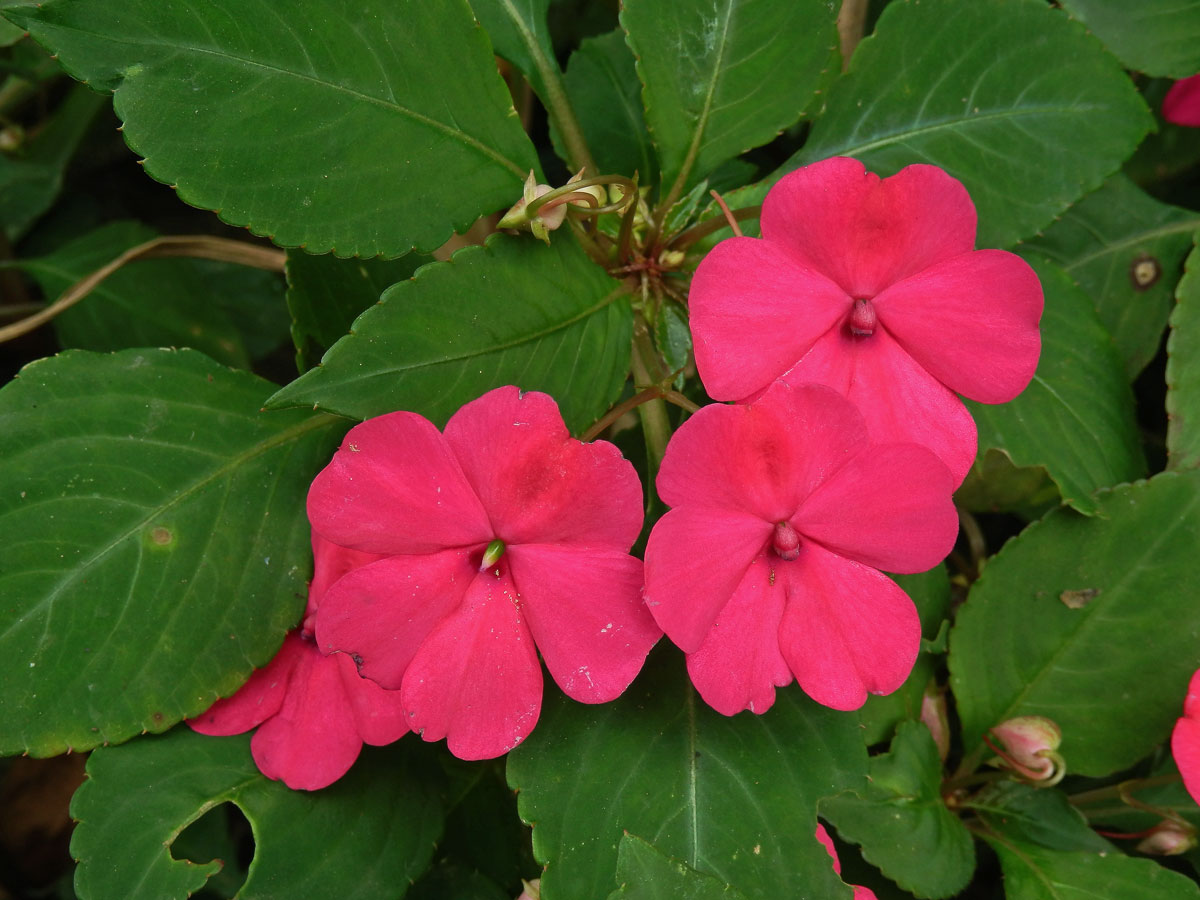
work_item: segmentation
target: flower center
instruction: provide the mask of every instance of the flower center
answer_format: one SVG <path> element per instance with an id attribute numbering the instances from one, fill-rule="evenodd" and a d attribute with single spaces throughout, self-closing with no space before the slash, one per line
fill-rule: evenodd
<path id="1" fill-rule="evenodd" d="M 876 313 L 870 300 L 865 298 L 859 298 L 854 301 L 854 306 L 849 319 L 849 325 L 852 335 L 867 336 L 874 334 L 877 322 Z"/>
<path id="2" fill-rule="evenodd" d="M 482 557 L 480 568 L 481 572 L 494 565 L 503 555 L 506 549 L 503 541 L 499 539 L 495 539 L 489 543 Z"/>
<path id="3" fill-rule="evenodd" d="M 793 560 L 799 557 L 800 538 L 798 534 L 788 522 L 783 521 L 776 524 L 772 541 L 772 547 L 774 551 L 782 560 Z"/>

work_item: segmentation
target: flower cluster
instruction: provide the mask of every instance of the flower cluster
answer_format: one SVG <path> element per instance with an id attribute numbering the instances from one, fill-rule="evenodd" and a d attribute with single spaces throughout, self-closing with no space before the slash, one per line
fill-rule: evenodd
<path id="1" fill-rule="evenodd" d="M 911 599 L 882 572 L 919 572 L 938 564 L 953 547 L 958 523 L 951 496 L 975 456 L 975 424 L 955 393 L 999 403 L 1022 391 L 1037 365 L 1042 292 L 1032 269 L 1011 253 L 974 249 L 975 211 L 962 185 L 934 166 L 912 166 L 882 181 L 851 159 L 831 159 L 788 174 L 765 199 L 761 239 L 736 237 L 717 246 L 697 269 L 690 297 L 697 368 L 715 404 L 700 409 L 671 436 L 657 479 L 658 495 L 671 507 L 650 533 L 644 563 L 628 553 L 642 526 L 642 487 L 633 466 L 610 443 L 573 440 L 550 396 L 501 387 L 461 407 L 442 431 L 414 412 L 394 412 L 356 425 L 312 485 L 307 502 L 317 566 L 304 623 L 267 668 L 191 724 L 205 733 L 228 734 L 260 726 L 251 746 L 262 771 L 295 787 L 318 788 L 345 773 L 363 743 L 385 743 L 412 729 L 466 760 L 499 756 L 523 741 L 539 719 L 543 664 L 568 697 L 591 704 L 613 700 L 627 688 L 663 632 L 685 652 L 691 679 L 704 699 L 720 713 L 765 712 L 792 679 L 820 704 L 846 711 L 902 685 L 918 653 L 921 626 Z"/>

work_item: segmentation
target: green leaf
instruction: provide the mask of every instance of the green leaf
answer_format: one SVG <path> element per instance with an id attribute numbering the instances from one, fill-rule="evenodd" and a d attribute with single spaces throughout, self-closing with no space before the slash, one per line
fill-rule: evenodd
<path id="1" fill-rule="evenodd" d="M 54 323 L 59 342 L 67 348 L 107 351 L 136 347 L 185 346 L 197 349 L 225 364 L 247 369 L 250 361 L 241 336 L 221 303 L 215 302 L 209 284 L 193 259 L 150 259 L 131 262 L 109 276 L 92 293 L 56 317 Z M 47 256 L 18 262 L 33 276 L 49 299 L 54 299 L 78 281 L 126 251 L 157 236 L 155 230 L 134 221 L 114 221 L 68 243 Z"/>
<path id="2" fill-rule="evenodd" d="M 641 103 L 641 87 L 635 67 L 635 62 L 621 29 L 598 37 L 585 39 L 569 59 L 564 79 L 565 90 L 578 117 L 580 128 L 601 173 L 639 174 L 641 184 L 656 184 L 658 177 L 656 161 L 646 128 Z M 567 157 L 562 138 L 552 125 L 551 136 L 561 157 Z"/>
<path id="3" fill-rule="evenodd" d="M 1149 859 L 1135 859 L 1114 851 L 1105 854 L 1057 851 L 994 834 L 984 835 L 999 857 L 1004 876 L 1006 900 L 1141 900 L 1185 900 L 1200 897 L 1200 888 L 1192 880 Z"/>
<path id="4" fill-rule="evenodd" d="M 11 242 L 19 237 L 51 206 L 61 190 L 66 167 L 96 117 L 107 104 L 104 98 L 83 86 L 75 86 L 43 128 L 14 154 L 0 153 L 0 228 Z"/>
<path id="5" fill-rule="evenodd" d="M 649 843 L 634 835 L 626 833 L 620 841 L 617 863 L 617 879 L 621 886 L 609 896 L 608 900 L 698 900 L 741 900 L 745 896 L 731 886 L 710 875 L 702 873 L 662 853 Z"/>
<path id="6" fill-rule="evenodd" d="M 291 322 L 286 303 L 286 281 L 279 272 L 214 260 L 196 260 L 195 265 L 206 283 L 210 301 L 224 311 L 240 336 L 251 359 L 258 360 L 268 355 L 288 342 Z"/>
<path id="7" fill-rule="evenodd" d="M 1111 843 L 1092 830 L 1086 818 L 1061 791 L 1050 788 L 1037 788 L 1010 779 L 991 784 L 963 806 L 974 811 L 994 828 L 1004 830 L 1012 838 L 1054 850 L 1100 853 L 1119 852 Z"/>
<path id="8" fill-rule="evenodd" d="M 1178 284 L 1176 305 L 1171 314 L 1167 346 L 1168 360 L 1166 374 L 1167 388 L 1166 407 L 1168 415 L 1167 444 L 1169 466 L 1173 469 L 1191 469 L 1200 466 L 1200 355 L 1197 351 L 1200 346 L 1200 247 L 1196 246 L 1187 257 L 1184 276 Z M 1200 245 L 1200 232 L 1196 232 L 1195 240 Z"/>
<path id="9" fill-rule="evenodd" d="M 632 312 L 623 287 L 593 263 L 567 235 L 556 236 L 550 248 L 532 239 L 495 235 L 483 246 L 459 250 L 450 261 L 423 267 L 414 279 L 393 286 L 354 323 L 352 333 L 337 342 L 319 365 L 271 397 L 268 406 L 311 405 L 358 419 L 402 409 L 418 412 L 440 425 L 462 405 L 490 389 L 509 384 L 553 394 L 571 431 L 578 433 L 597 419 L 617 396 L 629 370 Z"/>
<path id="10" fill-rule="evenodd" d="M 1146 468 L 1135 414 L 1134 399 L 1111 338 L 1098 321 L 1090 300 L 1059 267 L 1031 255 L 1028 259 L 1042 282 L 1046 304 L 1041 326 L 1043 351 L 1034 378 L 1022 394 L 1007 404 L 987 405 L 967 400 L 967 404 L 978 425 L 980 455 L 992 448 L 1004 451 L 1019 467 L 1043 466 L 1061 492 L 1064 502 L 1084 514 L 1094 514 L 1100 502 L 1093 496 L 1096 490 L 1142 477 Z"/>
<path id="11" fill-rule="evenodd" d="M 1141 0 L 1131 4 L 1128 0 L 1062 0 L 1061 5 L 1082 22 L 1117 56 L 1126 67 L 1149 75 L 1176 78 L 1183 78 L 1200 72 L 1200 2 L 1193 0 Z"/>
<path id="12" fill-rule="evenodd" d="M 949 662 L 969 763 L 977 763 L 988 752 L 981 742 L 986 730 L 1014 716 L 1039 715 L 1053 719 L 1063 730 L 1062 752 L 1070 773 L 1103 776 L 1133 764 L 1167 736 L 1179 714 L 1182 693 L 1192 672 L 1200 666 L 1200 610 L 1192 589 L 1195 549 L 1200 539 L 1200 474 L 1164 474 L 1099 495 L 1096 518 L 1085 518 L 1064 507 L 1027 528 L 991 559 L 960 610 L 951 636 Z M 1164 685 L 1179 685 L 1178 691 L 1164 690 Z"/>
<path id="13" fill-rule="evenodd" d="M 1101 322 L 1112 335 L 1131 381 L 1157 353 L 1172 304 L 1172 294 L 1200 217 L 1197 213 L 1155 201 L 1120 173 L 1070 208 L 1063 217 L 1026 245 L 1062 266 L 1092 298 Z"/>
<path id="14" fill-rule="evenodd" d="M 227 370 L 193 351 L 136 350 L 104 356 L 75 350 L 29 365 L 0 392 L 0 463 L 6 478 L 0 501 L 0 733 L 0 754 L 29 753 L 42 756 L 125 740 L 145 730 L 160 731 L 233 692 L 255 667 L 267 663 L 303 610 L 310 555 L 304 501 L 310 479 L 329 457 L 343 429 L 331 417 L 259 411 L 270 384 L 248 374 Z"/>
<path id="15" fill-rule="evenodd" d="M 874 34 L 860 43 L 847 74 L 836 82 L 805 146 L 782 170 L 837 155 L 857 157 L 872 171 L 887 176 L 912 163 L 937 164 L 966 185 L 979 211 L 979 245 L 1004 247 L 1035 233 L 1084 193 L 1094 189 L 1131 154 L 1153 123 L 1146 106 L 1119 65 L 1085 29 L 1041 0 L 995 0 L 965 4 L 957 0 L 893 0 L 880 17 Z"/>
<path id="16" fill-rule="evenodd" d="M 765 715 L 723 716 L 706 707 L 687 681 L 682 661 L 672 648 L 660 648 L 651 657 L 643 674 L 617 702 L 593 707 L 570 702 L 554 692 L 544 705 L 537 730 L 508 757 L 509 784 L 517 790 L 521 817 L 533 825 L 534 855 L 547 866 L 541 885 L 544 900 L 606 897 L 612 888 L 622 832 L 646 836 L 658 851 L 733 886 L 748 898 L 811 900 L 850 896 L 831 868 L 828 856 L 815 837 L 817 799 L 861 785 L 867 764 L 855 717 L 819 707 L 794 687 L 779 690 L 774 707 Z"/>
<path id="17" fill-rule="evenodd" d="M 544 100 L 547 96 L 547 84 L 559 78 L 553 45 L 547 26 L 547 16 L 550 0 L 469 0 L 475 16 L 487 31 L 496 54 L 511 63 L 528 78 L 533 89 Z"/>
<path id="18" fill-rule="evenodd" d="M 837 61 L 837 36 L 830 4 L 787 0 L 678 0 L 667 5 L 656 0 L 625 0 L 620 14 L 644 89 L 645 117 L 658 152 L 665 194 L 673 199 L 728 159 L 769 141 L 801 117 L 819 87 L 822 73 Z"/>
<path id="19" fill-rule="evenodd" d="M 330 256 L 315 256 L 299 251 L 288 251 L 286 267 L 288 284 L 287 305 L 292 317 L 292 337 L 297 350 L 297 365 L 301 373 L 313 367 L 331 346 L 350 331 L 351 324 L 363 311 L 379 302 L 381 294 L 392 285 L 410 278 L 419 266 L 431 261 L 430 257 L 419 254 L 409 254 L 397 260 L 361 259 L 340 259 Z"/>
<path id="20" fill-rule="evenodd" d="M 176 187 L 182 199 L 286 246 L 347 256 L 400 256 L 414 246 L 430 251 L 483 214 L 511 204 L 520 196 L 521 178 L 538 163 L 532 145 L 522 130 L 488 44 L 464 0 L 429 3 L 416 0 L 294 0 L 284 16 L 269 3 L 221 0 L 179 5 L 150 0 L 53 0 L 6 12 L 60 59 L 67 71 L 97 89 L 111 91 L 128 145 L 144 157 L 148 174 Z"/>
<path id="21" fill-rule="evenodd" d="M 863 857 L 901 887 L 922 898 L 952 897 L 967 885 L 975 868 L 974 840 L 961 821 L 945 805 L 941 797 L 942 768 L 932 737 L 924 725 L 914 722 L 901 723 L 889 753 L 871 758 L 869 781 L 871 785 L 858 796 L 848 794 L 825 800 L 820 804 L 820 813 L 837 827 L 840 837 L 861 845 Z"/>
<path id="22" fill-rule="evenodd" d="M 429 864 L 442 824 L 441 804 L 434 788 L 437 776 L 417 765 L 403 744 L 384 750 L 366 748 L 360 761 L 336 784 L 317 792 L 293 791 L 260 775 L 250 755 L 248 734 L 226 739 L 206 737 L 182 727 L 166 735 L 143 738 L 120 747 L 96 750 L 88 760 L 88 778 L 72 799 L 71 814 L 77 821 L 70 852 L 79 861 L 74 883 L 81 900 L 181 900 L 200 888 L 222 865 L 220 860 L 199 864 L 171 857 L 171 844 L 186 826 L 220 803 L 234 802 L 251 824 L 256 845 L 246 882 L 238 896 L 244 900 L 302 897 L 306 900 L 371 900 L 403 897 L 410 882 Z"/>

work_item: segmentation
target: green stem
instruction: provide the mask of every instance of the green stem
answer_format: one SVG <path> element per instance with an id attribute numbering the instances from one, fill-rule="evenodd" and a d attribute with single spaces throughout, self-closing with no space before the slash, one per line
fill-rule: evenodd
<path id="1" fill-rule="evenodd" d="M 654 481 L 672 431 L 667 413 L 665 400 L 659 397 L 638 406 L 646 444 L 650 482 Z M 635 314 L 633 333 L 633 350 L 631 358 L 635 387 L 643 389 L 660 385 L 664 377 L 646 320 L 638 310 Z"/>
<path id="2" fill-rule="evenodd" d="M 1180 777 L 1176 772 L 1142 779 L 1135 779 L 1069 796 L 1068 800 L 1072 805 L 1079 806 L 1098 801 L 1105 801 L 1118 798 L 1123 798 L 1135 791 L 1147 788 L 1171 784 L 1179 781 Z"/>
<path id="3" fill-rule="evenodd" d="M 503 0 L 505 9 L 518 31 L 535 64 L 543 89 L 541 98 L 551 119 L 557 127 L 566 147 L 569 164 L 576 170 L 583 168 L 595 172 L 597 168 L 583 135 L 562 81 L 562 75 L 556 63 L 546 57 L 535 38 L 511 0 Z"/>

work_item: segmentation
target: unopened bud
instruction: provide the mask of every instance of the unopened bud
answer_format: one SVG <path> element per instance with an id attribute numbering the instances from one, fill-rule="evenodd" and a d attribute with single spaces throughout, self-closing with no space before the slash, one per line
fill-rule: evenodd
<path id="1" fill-rule="evenodd" d="M 785 560 L 795 560 L 799 555 L 799 547 L 800 543 L 799 536 L 792 526 L 787 521 L 782 521 L 775 526 L 772 545 L 775 552 L 779 557 Z"/>
<path id="2" fill-rule="evenodd" d="M 870 299 L 861 298 L 855 300 L 849 323 L 851 332 L 856 335 L 867 336 L 874 334 L 877 323 L 877 316 Z"/>
<path id="3" fill-rule="evenodd" d="M 944 762 L 948 755 L 950 746 L 950 732 L 945 695 L 932 681 L 924 693 L 920 713 L 920 720 L 929 730 L 932 736 L 938 752 L 939 758 Z"/>
<path id="4" fill-rule="evenodd" d="M 535 174 L 531 170 L 525 182 L 522 197 L 497 223 L 498 228 L 529 228 L 535 236 L 547 242 L 549 241 L 549 232 L 561 226 L 565 218 L 566 210 L 565 205 L 549 203 L 545 206 L 538 208 L 532 216 L 525 210 L 529 204 L 553 190 L 549 185 L 537 183 Z"/>
<path id="5" fill-rule="evenodd" d="M 480 572 L 495 564 L 505 552 L 505 545 L 503 541 L 499 539 L 495 539 L 489 543 L 483 555 L 480 567 Z"/>
<path id="6" fill-rule="evenodd" d="M 1153 828 L 1150 832 L 1137 846 L 1138 851 L 1147 855 L 1172 856 L 1184 854 L 1197 846 L 1196 829 L 1165 818 L 1161 823 Z"/>
<path id="7" fill-rule="evenodd" d="M 1010 768 L 1029 781 L 1056 784 L 1065 774 L 1065 765 L 1062 757 L 1057 751 L 1062 739 L 1061 729 L 1052 720 L 1039 716 L 1025 716 L 1010 719 L 991 729 L 991 735 L 1003 742 L 1003 751 L 993 746 L 1001 756 L 991 764 Z"/>
<path id="8" fill-rule="evenodd" d="M 660 269 L 665 270 L 670 270 L 675 269 L 682 265 L 686 257 L 685 251 L 679 250 L 664 250 L 660 253 L 658 261 Z"/>
<path id="9" fill-rule="evenodd" d="M 522 879 L 523 891 L 516 900 L 540 900 L 540 879 L 535 879 L 528 881 Z"/>

